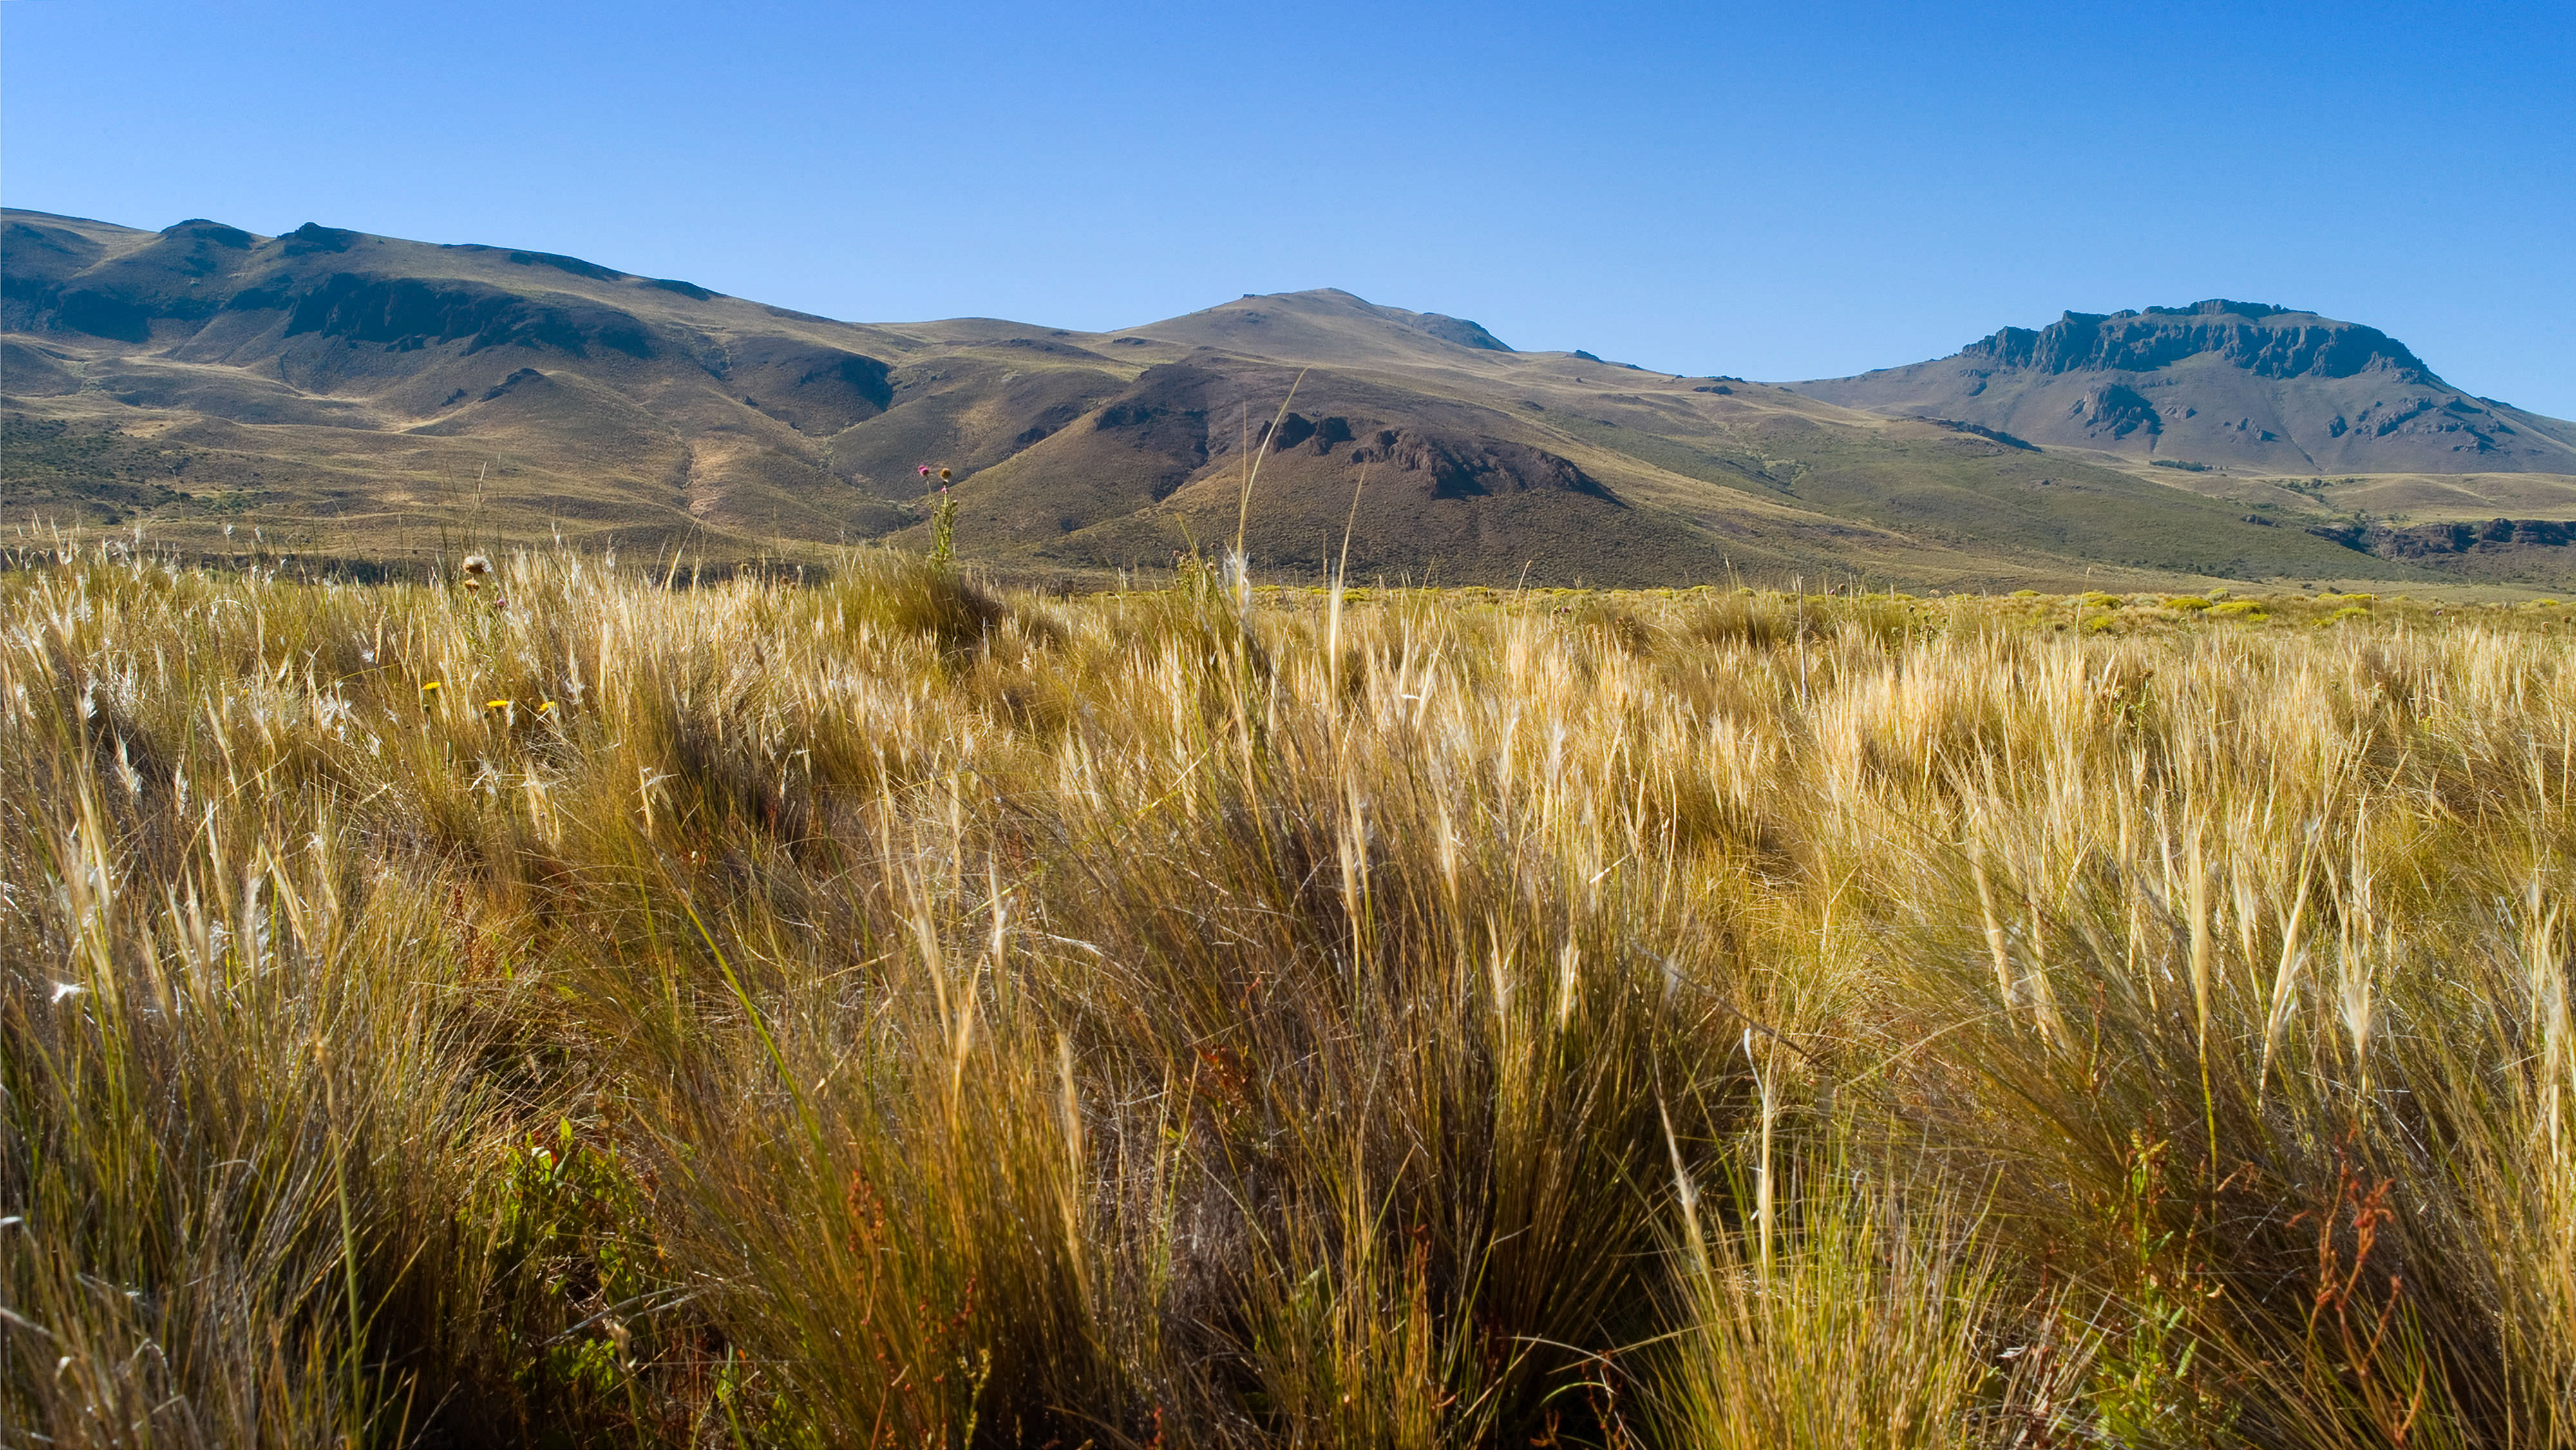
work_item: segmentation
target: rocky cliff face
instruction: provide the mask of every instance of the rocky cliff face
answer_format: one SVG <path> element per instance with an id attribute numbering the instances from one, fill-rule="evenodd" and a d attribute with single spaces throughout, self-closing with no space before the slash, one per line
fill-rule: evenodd
<path id="1" fill-rule="evenodd" d="M 2453 389 L 2402 343 L 2374 328 L 2273 305 L 2214 299 L 2186 306 L 2097 314 L 2069 312 L 2043 329 L 2003 328 L 1946 359 L 1795 386 L 1810 396 L 1875 411 L 1969 421 L 2038 442 L 2267 472 L 2576 471 L 2576 426 Z"/>
<path id="2" fill-rule="evenodd" d="M 2065 313 L 2058 322 L 2037 330 L 2005 328 L 1963 350 L 1959 357 L 1973 364 L 2058 374 L 2081 370 L 2148 372 L 2206 356 L 2264 378 L 2346 378 L 2377 369 L 2405 382 L 2440 384 L 2408 348 L 2376 329 L 2270 306 L 2218 299 L 2183 308 L 2153 308 L 2109 314 Z"/>

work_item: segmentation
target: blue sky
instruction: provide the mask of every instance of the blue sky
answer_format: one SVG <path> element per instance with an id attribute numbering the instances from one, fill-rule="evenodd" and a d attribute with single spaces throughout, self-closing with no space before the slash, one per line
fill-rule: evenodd
<path id="1" fill-rule="evenodd" d="M 1414 5 L 798 4 L 517 6 L 0 0 L 0 201 L 153 228 L 199 214 L 271 234 L 310 220 L 399 236 L 530 246 L 841 318 L 886 321 L 977 313 L 1089 329 L 1143 322 L 1249 293 L 1337 285 L 1377 301 L 1475 318 L 1518 347 L 1580 348 L 1658 368 L 1789 380 L 1941 356 L 2000 325 L 2217 296 L 2301 306 L 2385 328 L 2461 387 L 2569 418 L 2576 401 L 2576 6 L 2557 4 Z"/>

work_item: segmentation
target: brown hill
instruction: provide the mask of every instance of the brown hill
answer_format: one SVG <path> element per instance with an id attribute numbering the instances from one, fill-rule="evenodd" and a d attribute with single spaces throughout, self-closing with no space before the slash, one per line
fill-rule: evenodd
<path id="1" fill-rule="evenodd" d="M 2501 570 L 2550 579 L 2567 549 L 2521 546 L 2508 565 L 2477 553 L 2393 552 L 2309 495 L 2213 497 L 2116 456 L 2035 448 L 2002 427 L 1891 418 L 1775 386 L 1653 373 L 1579 353 L 1514 351 L 1471 321 L 1383 307 L 1332 289 L 1243 299 L 1160 323 L 1095 335 L 982 318 L 880 326 L 841 323 L 545 252 L 411 242 L 309 225 L 277 238 L 196 220 L 153 233 L 37 213 L 0 216 L 1 506 L 20 516 L 146 526 L 165 541 L 210 543 L 244 523 L 270 543 L 344 557 L 426 554 L 464 531 L 486 539 L 590 537 L 737 555 L 832 541 L 923 540 L 924 462 L 955 471 L 960 551 L 996 565 L 1103 579 L 1231 536 L 1246 467 L 1261 460 L 1248 546 L 1272 577 L 1314 577 L 1336 550 L 1357 496 L 1354 572 L 1484 582 L 1690 583 L 1727 577 L 1879 580 L 1945 587 L 2263 577 L 2434 579 Z"/>
<path id="2" fill-rule="evenodd" d="M 1149 368 L 1107 405 L 970 481 L 961 491 L 959 531 L 1055 565 L 1109 568 L 1231 538 L 1240 508 L 1247 461 L 1260 456 L 1246 550 L 1263 569 L 1313 577 L 1328 568 L 1347 525 L 1366 569 L 1461 581 L 1507 582 L 1543 560 L 1549 576 L 1639 580 L 1663 576 L 1676 558 L 1726 554 L 1715 537 L 1672 509 L 1635 506 L 1509 415 L 1392 388 L 1347 373 L 1291 368 L 1204 352 Z"/>

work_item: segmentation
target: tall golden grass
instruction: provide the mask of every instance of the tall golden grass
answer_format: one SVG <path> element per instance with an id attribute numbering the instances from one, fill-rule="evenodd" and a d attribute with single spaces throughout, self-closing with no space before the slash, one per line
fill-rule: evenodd
<path id="1" fill-rule="evenodd" d="M 864 553 L 823 584 L 674 588 L 567 553 L 505 559 L 483 591 L 210 576 L 92 551 L 0 578 L 0 1415 L 9 1445 L 1671 1446 L 2576 1446 L 2576 1043 L 2568 1008 L 2576 673 L 2564 610 L 2421 611 L 2398 603 L 1455 593 L 1241 596 L 1206 570 L 1178 589 L 1060 601 L 980 587 L 935 564 Z"/>

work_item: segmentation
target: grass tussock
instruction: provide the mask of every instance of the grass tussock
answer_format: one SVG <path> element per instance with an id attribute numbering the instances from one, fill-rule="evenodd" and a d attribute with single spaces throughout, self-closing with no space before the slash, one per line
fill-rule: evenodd
<path id="1" fill-rule="evenodd" d="M 747 579 L 675 591 L 560 553 L 505 559 L 484 589 L 208 577 L 130 556 L 58 558 L 0 579 L 0 1419 L 22 1445 L 2033 1446 L 2576 1447 L 2576 1037 L 2568 1008 L 2576 686 L 2564 618 L 2541 609 L 2427 612 L 2398 601 L 1804 598 L 1740 593 L 1243 595 L 1202 574 L 1175 591 L 1048 601 L 878 553 L 809 588 Z"/>

